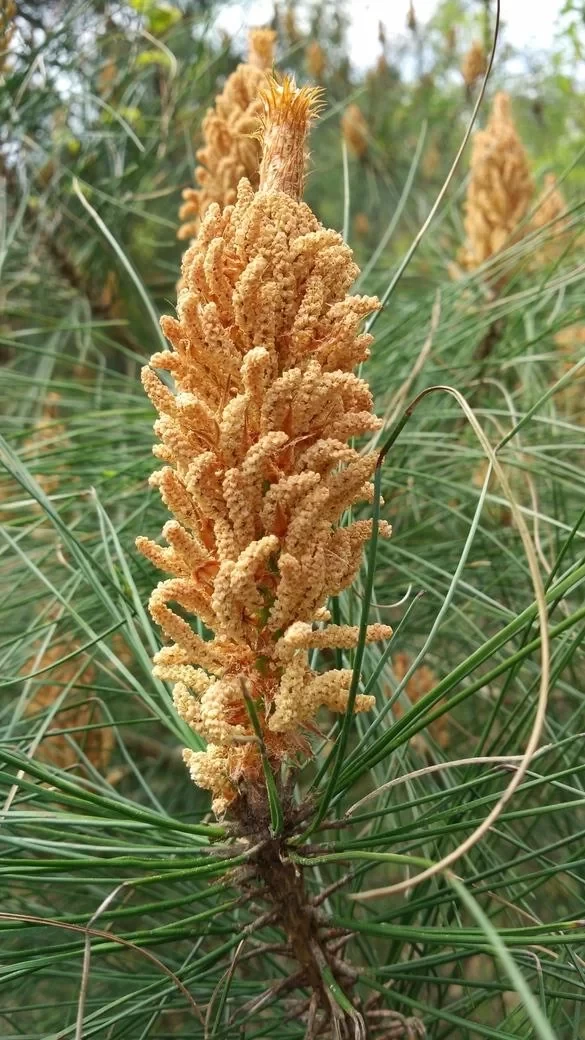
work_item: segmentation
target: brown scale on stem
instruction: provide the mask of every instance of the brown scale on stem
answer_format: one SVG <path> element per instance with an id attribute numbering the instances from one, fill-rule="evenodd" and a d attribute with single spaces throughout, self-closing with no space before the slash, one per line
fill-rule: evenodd
<path id="1" fill-rule="evenodd" d="M 351 873 L 321 892 L 323 899 L 309 897 L 306 888 L 303 867 L 291 861 L 289 854 L 289 841 L 300 833 L 302 823 L 308 813 L 308 805 L 296 806 L 292 798 L 292 784 L 279 790 L 284 819 L 282 835 L 275 837 L 270 833 L 270 817 L 264 790 L 260 786 L 248 788 L 237 801 L 230 827 L 234 837 L 244 838 L 253 849 L 245 868 L 239 867 L 232 875 L 232 880 L 242 891 L 257 915 L 253 923 L 243 930 L 242 935 L 255 934 L 267 924 L 277 925 L 286 934 L 286 943 L 277 945 L 275 952 L 294 959 L 299 967 L 254 1000 L 261 1004 L 264 999 L 296 990 L 311 994 L 294 1000 L 292 1011 L 284 1018 L 294 1017 L 305 1021 L 307 1038 L 338 1036 L 344 1038 L 366 1037 L 378 1040 L 423 1040 L 427 1033 L 421 1020 L 380 1007 L 381 994 L 363 1005 L 356 989 L 360 974 L 342 952 L 354 934 L 348 929 L 330 927 L 327 916 L 319 904 L 351 879 Z M 343 1014 L 333 999 L 326 977 L 329 971 L 355 1008 L 354 1014 Z M 242 1014 L 249 1013 L 251 1008 L 248 1003 L 236 1013 L 230 1023 L 235 1029 Z M 305 855 L 311 847 L 296 848 Z M 263 903 L 270 909 L 262 913 Z"/>

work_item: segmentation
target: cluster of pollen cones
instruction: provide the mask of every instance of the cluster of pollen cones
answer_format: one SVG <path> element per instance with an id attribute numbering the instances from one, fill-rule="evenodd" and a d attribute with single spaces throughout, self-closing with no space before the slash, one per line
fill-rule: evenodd
<path id="1" fill-rule="evenodd" d="M 547 228 L 547 234 L 536 244 L 535 257 L 536 262 L 546 262 L 554 258 L 563 246 L 563 238 L 566 233 L 566 204 L 552 173 L 546 176 L 541 196 L 535 199 L 535 187 L 529 159 L 513 119 L 509 95 L 500 91 L 495 97 L 485 129 L 476 132 L 473 139 L 470 174 L 465 207 L 466 242 L 458 257 L 459 269 L 473 271 L 530 233 Z"/>
<path id="2" fill-rule="evenodd" d="M 235 202 L 237 185 L 244 176 L 256 191 L 259 179 L 260 143 L 257 133 L 262 113 L 260 90 L 273 65 L 275 34 L 271 29 L 254 29 L 250 31 L 248 61 L 239 65 L 227 80 L 223 90 L 205 116 L 202 127 L 204 143 L 197 153 L 199 164 L 195 171 L 196 188 L 186 188 L 183 192 L 183 204 L 179 212 L 180 226 L 177 234 L 180 240 L 193 239 L 209 206 L 215 202 L 222 207 Z"/>
<path id="3" fill-rule="evenodd" d="M 181 717 L 208 743 L 205 751 L 184 752 L 195 784 L 212 791 L 214 811 L 223 812 L 245 784 L 262 778 L 261 745 L 273 767 L 310 751 L 308 740 L 321 705 L 339 713 L 346 710 L 351 670 L 317 671 L 310 664 L 314 650 L 355 647 L 358 629 L 330 623 L 327 601 L 354 582 L 373 522 L 364 518 L 342 526 L 341 520 L 348 507 L 371 498 L 376 453 L 356 451 L 352 439 L 379 430 L 368 385 L 354 371 L 368 357 L 371 337 L 361 330 L 362 319 L 379 307 L 377 299 L 347 294 L 359 271 L 339 233 L 323 227 L 302 199 L 307 134 L 318 105 L 319 91 L 268 78 L 263 71 L 258 171 L 240 180 L 233 201 L 222 197 L 199 206 L 200 225 L 183 261 L 177 315 L 161 321 L 171 349 L 154 354 L 142 377 L 145 389 L 159 414 L 154 428 L 160 442 L 153 450 L 163 465 L 150 478 L 173 517 L 162 529 L 166 546 L 142 536 L 136 544 L 155 565 L 172 576 L 158 584 L 150 599 L 150 612 L 169 641 L 155 656 L 155 674 L 174 684 L 174 702 Z M 369 625 L 367 641 L 384 640 L 392 633 L 386 624 Z M 253 700 L 263 739 L 256 737 L 246 706 Z M 358 695 L 355 710 L 370 710 L 374 698 Z M 158 370 L 171 374 L 174 390 L 159 378 Z M 197 617 L 207 631 L 200 635 L 190 619 Z M 382 521 L 379 533 L 390 535 L 389 525 Z"/>

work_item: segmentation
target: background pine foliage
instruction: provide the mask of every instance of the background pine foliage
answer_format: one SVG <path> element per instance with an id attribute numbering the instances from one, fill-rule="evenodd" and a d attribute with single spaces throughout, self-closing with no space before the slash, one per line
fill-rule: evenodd
<path id="1" fill-rule="evenodd" d="M 308 39 L 323 47 L 327 108 L 314 134 L 307 198 L 323 222 L 344 229 L 362 267 L 361 290 L 382 293 L 396 283 L 374 327 L 377 342 L 367 372 L 386 422 L 378 446 L 391 444 L 379 472 L 380 514 L 394 525 L 392 541 L 374 543 L 358 584 L 333 606 L 342 621 L 383 620 L 396 628 L 390 645 L 330 655 L 333 668 L 358 662 L 362 691 L 376 693 L 378 712 L 339 723 L 324 718 L 318 756 L 301 772 L 296 797 L 312 794 L 316 811 L 290 855 L 339 934 L 340 954 L 357 969 L 360 1006 L 378 1012 L 376 1037 L 415 1035 L 414 1015 L 435 1040 L 582 1037 L 585 988 L 583 731 L 584 723 L 583 491 L 583 97 L 563 53 L 581 46 L 580 24 L 567 4 L 567 33 L 545 63 L 512 55 L 503 36 L 487 94 L 507 88 L 538 181 L 554 170 L 569 204 L 565 249 L 536 266 L 552 229 L 535 232 L 458 282 L 448 272 L 462 240 L 466 157 L 412 261 L 396 282 L 403 256 L 431 209 L 468 124 L 476 95 L 467 93 L 459 69 L 469 43 L 493 31 L 494 6 L 448 1 L 430 23 L 380 43 L 381 62 L 363 77 L 348 64 L 344 5 L 316 5 L 296 28 L 278 5 L 279 66 L 306 76 Z M 150 659 L 160 640 L 144 608 L 156 575 L 134 549 L 135 534 L 159 530 L 164 511 L 146 483 L 151 468 L 152 410 L 139 385 L 138 371 L 159 340 L 158 315 L 172 309 L 181 253 L 175 237 L 180 189 L 191 182 L 201 116 L 240 55 L 240 43 L 214 31 L 212 3 L 17 3 L 16 30 L 5 34 L 0 74 L 2 416 L 0 706 L 2 1035 L 32 1038 L 305 1037 L 305 995 L 288 987 L 295 968 L 262 904 L 242 895 L 234 880 L 246 857 L 209 813 L 208 797 L 190 784 L 179 753 L 198 740 L 176 717 L 167 687 L 152 677 Z M 551 656 L 548 708 L 537 755 L 491 829 L 448 870 L 415 885 L 412 878 L 454 851 L 487 817 L 512 779 L 533 728 L 542 674 L 543 634 L 531 560 L 545 588 Z M 349 103 L 358 104 L 369 129 L 364 155 L 343 154 L 339 119 Z M 408 403 L 429 387 L 442 387 L 422 397 L 395 439 L 392 431 Z M 495 479 L 478 427 L 496 452 L 507 485 Z M 368 898 L 369 891 L 403 884 L 403 889 Z"/>

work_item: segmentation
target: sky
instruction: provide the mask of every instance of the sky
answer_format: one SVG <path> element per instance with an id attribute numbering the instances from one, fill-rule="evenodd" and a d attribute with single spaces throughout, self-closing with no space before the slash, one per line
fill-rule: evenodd
<path id="1" fill-rule="evenodd" d="M 378 26 L 379 21 L 384 22 L 389 40 L 396 33 L 404 34 L 409 0 L 350 0 L 347 6 L 352 19 L 348 40 L 352 64 L 359 69 L 367 68 L 374 63 L 379 53 Z M 501 0 L 502 19 L 505 24 L 505 39 L 518 48 L 540 49 L 547 48 L 552 42 L 557 16 L 565 0 Z M 273 11 L 273 0 L 249 0 L 243 3 L 226 4 L 218 18 L 217 25 L 233 35 L 249 26 L 265 24 L 271 19 Z M 433 14 L 438 0 L 414 0 L 415 11 L 418 19 L 423 22 Z"/>

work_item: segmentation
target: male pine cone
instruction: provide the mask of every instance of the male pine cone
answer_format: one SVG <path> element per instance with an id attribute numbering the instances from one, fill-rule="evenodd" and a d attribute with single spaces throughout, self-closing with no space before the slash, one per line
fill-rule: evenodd
<path id="1" fill-rule="evenodd" d="M 250 31 L 248 61 L 239 65 L 228 78 L 222 92 L 216 98 L 214 107 L 208 110 L 202 124 L 203 145 L 197 152 L 198 165 L 195 171 L 196 188 L 187 188 L 182 191 L 183 203 L 179 211 L 180 226 L 176 235 L 180 240 L 194 239 L 201 221 L 211 203 L 216 202 L 222 207 L 235 201 L 237 185 L 244 175 L 257 189 L 260 148 L 257 136 L 262 110 L 259 93 L 273 64 L 276 35 L 271 29 L 254 29 Z"/>
<path id="2" fill-rule="evenodd" d="M 533 199 L 534 186 L 528 157 L 513 120 L 509 96 L 502 91 L 495 96 L 490 116 L 485 129 L 476 132 L 473 139 L 470 176 L 465 206 L 466 212 L 465 220 L 466 244 L 458 259 L 461 266 L 471 271 L 479 267 L 506 247 L 517 241 L 530 230 L 529 224 L 522 225 Z"/>
<path id="3" fill-rule="evenodd" d="M 210 205 L 195 241 L 184 255 L 176 318 L 164 317 L 161 325 L 173 348 L 153 355 L 142 376 L 145 389 L 160 414 L 154 428 L 161 442 L 153 451 L 166 464 L 150 478 L 175 518 L 164 526 L 165 548 L 142 536 L 136 544 L 152 562 L 174 576 L 159 584 L 150 598 L 150 612 L 171 642 L 155 656 L 155 675 L 174 683 L 174 702 L 181 717 L 209 743 L 205 752 L 184 752 L 194 782 L 212 792 L 214 811 L 223 812 L 243 785 L 262 779 L 260 748 L 247 714 L 244 692 L 254 700 L 268 758 L 276 769 L 284 758 L 310 752 L 307 735 L 321 706 L 341 712 L 346 709 L 351 670 L 314 671 L 308 663 L 311 649 L 355 647 L 358 629 L 329 623 L 327 601 L 354 582 L 373 522 L 364 519 L 340 527 L 342 513 L 356 502 L 370 499 L 376 453 L 359 454 L 348 441 L 379 428 L 368 386 L 352 370 L 368 357 L 372 337 L 360 331 L 361 319 L 380 305 L 375 298 L 346 295 L 359 271 L 339 233 L 324 228 L 302 200 L 307 131 L 314 116 L 318 91 L 282 84 L 271 81 L 264 93 L 263 150 L 258 193 L 243 178 L 233 206 Z M 203 640 L 182 616 L 198 615 L 212 637 Z M 389 637 L 390 627 L 373 623 L 366 634 L 369 642 Z M 174 394 L 154 373 L 157 368 L 173 374 Z M 359 711 L 371 709 L 374 698 L 359 694 L 354 707 Z"/>

